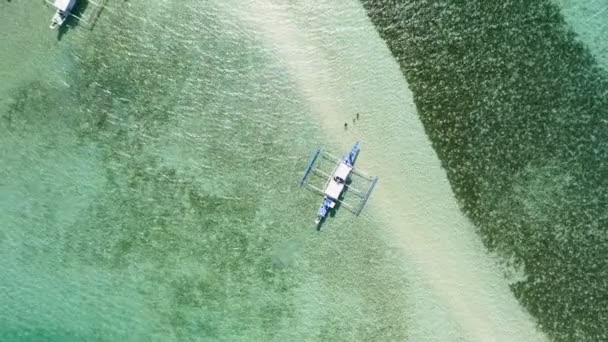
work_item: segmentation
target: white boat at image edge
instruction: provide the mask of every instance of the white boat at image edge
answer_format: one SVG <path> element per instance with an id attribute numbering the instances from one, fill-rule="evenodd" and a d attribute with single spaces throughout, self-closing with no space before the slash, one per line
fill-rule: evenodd
<path id="1" fill-rule="evenodd" d="M 55 0 L 52 5 L 55 7 L 56 11 L 54 15 L 51 20 L 50 29 L 56 29 L 62 25 L 70 14 L 76 3 L 76 0 Z"/>
<path id="2" fill-rule="evenodd" d="M 354 168 L 354 164 L 360 148 L 360 144 L 358 141 L 352 148 L 350 153 L 341 158 L 337 158 L 324 151 L 319 148 L 313 153 L 300 184 L 302 186 L 318 194 L 323 196 L 323 201 L 318 211 L 315 223 L 319 229 L 322 222 L 327 216 L 331 210 L 337 209 L 338 204 L 356 215 L 360 214 L 377 182 L 379 178 L 370 176 Z M 314 164 L 321 164 L 318 159 L 323 159 L 328 160 L 335 165 L 331 173 L 324 172 Z M 322 188 L 312 185 L 309 175 L 313 174 L 325 180 Z M 353 178 L 357 179 L 356 183 L 361 187 L 361 182 L 367 183 L 365 191 L 360 190 L 353 187 Z M 358 200 L 346 202 L 344 199 L 346 192 L 353 193 Z"/>

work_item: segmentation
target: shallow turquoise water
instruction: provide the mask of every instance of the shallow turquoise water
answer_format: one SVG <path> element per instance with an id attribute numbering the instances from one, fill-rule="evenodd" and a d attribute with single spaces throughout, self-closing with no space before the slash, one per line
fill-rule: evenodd
<path id="1" fill-rule="evenodd" d="M 36 35 L 19 37 L 37 43 L 41 49 L 26 58 L 15 55 L 10 64 L 26 63 L 44 70 L 24 75 L 4 66 L 6 76 L 1 124 L 2 216 L 2 340 L 267 340 L 405 338 L 405 324 L 400 320 L 406 307 L 402 289 L 407 286 L 395 256 L 384 250 L 370 223 L 358 223 L 342 213 L 331 220 L 333 228 L 319 236 L 310 226 L 319 199 L 297 189 L 297 180 L 310 152 L 321 139 L 304 106 L 277 64 L 256 43 L 256 38 L 238 28 L 233 20 L 222 18 L 213 7 L 190 3 L 184 8 L 161 3 L 128 2 L 125 9 L 132 15 L 122 18 L 108 9 L 92 32 L 79 28 L 67 30 L 59 43 L 49 30 L 34 28 Z M 34 17 L 45 27 L 49 16 L 37 4 L 3 3 L 3 10 L 18 12 L 21 26 L 36 27 Z M 11 39 L 7 55 L 22 53 Z"/>
<path id="2" fill-rule="evenodd" d="M 442 67 L 441 51 L 453 51 L 452 40 L 428 39 L 439 24 L 454 36 L 468 32 L 459 14 L 466 8 L 403 2 L 364 2 L 370 16 L 396 57 L 411 87 L 430 141 L 426 138 L 401 73 L 358 2 L 280 4 L 277 9 L 241 2 L 110 1 L 93 30 L 74 26 L 58 35 L 47 28 L 51 12 L 40 4 L 14 0 L 0 4 L 0 31 L 8 33 L 0 50 L 0 224 L 0 322 L 0 340 L 20 341 L 207 340 L 316 340 L 475 341 L 494 334 L 495 340 L 542 340 L 530 327 L 539 322 L 552 338 L 596 341 L 602 335 L 602 301 L 589 306 L 591 314 L 562 314 L 581 297 L 560 280 L 552 282 L 543 270 L 573 270 L 564 263 L 579 259 L 584 268 L 592 264 L 580 254 L 567 255 L 562 259 L 535 257 L 549 250 L 531 248 L 545 240 L 530 238 L 527 245 L 512 235 L 526 230 L 499 230 L 492 223 L 493 212 L 481 204 L 474 228 L 459 213 L 439 161 L 445 167 L 455 194 L 465 209 L 476 208 L 458 185 L 494 151 L 528 144 L 497 139 L 490 133 L 468 161 L 448 158 L 442 141 L 454 132 L 441 130 L 448 121 L 432 121 L 424 101 L 444 106 L 443 113 L 489 98 L 485 94 L 455 102 L 441 80 L 421 78 L 426 67 Z M 364 140 L 359 162 L 369 171 L 383 177 L 363 216 L 356 219 L 340 210 L 318 235 L 310 225 L 320 199 L 296 187 L 311 151 L 320 143 L 339 153 L 358 139 Z M 580 173 L 555 173 L 560 162 L 535 164 L 511 176 L 515 188 L 501 203 L 501 176 L 512 171 L 499 163 L 485 174 L 486 196 L 514 212 L 496 211 L 504 222 L 549 232 L 571 201 L 552 203 L 552 197 L 576 198 L 576 188 L 551 187 L 551 178 L 566 184 Z M 378 13 L 395 20 L 397 33 L 413 28 L 416 49 L 405 58 L 394 45 L 411 37 L 385 37 Z M 527 263 L 517 280 L 503 278 L 501 272 L 513 272 L 511 254 Z M 602 221 L 589 213 L 589 221 L 563 223 L 564 230 L 597 223 L 599 233 Z M 475 228 L 499 256 L 489 256 L 474 239 Z M 449 66 L 466 82 L 477 74 L 457 64 Z M 521 313 L 506 286 L 510 285 L 532 319 Z M 528 63 L 529 54 L 516 51 L 511 55 L 516 65 Z M 587 241 L 563 240 L 576 251 L 585 251 Z M 480 126 L 462 126 L 461 135 L 475 137 Z M 599 57 L 602 47 L 584 40 L 589 34 L 578 37 Z M 553 12 L 531 12 L 549 23 Z M 606 255 L 601 244 L 594 244 L 595 257 Z M 545 301 L 538 291 L 561 298 L 557 301 Z M 603 198 L 591 193 L 582 199 L 595 203 Z M 350 123 L 356 111 L 362 111 L 362 120 Z M 600 174 L 597 159 L 587 165 Z M 516 12 L 504 20 L 518 22 Z M 489 49 L 484 61 L 496 58 Z M 566 28 L 555 37 L 568 37 Z M 542 260 L 534 268 L 528 260 Z"/>

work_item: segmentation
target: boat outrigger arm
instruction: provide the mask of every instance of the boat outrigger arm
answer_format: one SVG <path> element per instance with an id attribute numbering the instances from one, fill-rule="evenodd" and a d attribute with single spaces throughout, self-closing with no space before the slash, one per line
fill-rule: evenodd
<path id="1" fill-rule="evenodd" d="M 323 201 L 318 211 L 315 222 L 318 226 L 325 219 L 330 211 L 335 208 L 338 202 L 341 206 L 352 212 L 356 215 L 360 214 L 379 178 L 368 176 L 354 168 L 354 164 L 360 148 L 360 144 L 358 141 L 353 147 L 349 154 L 340 159 L 332 156 L 318 148 L 313 154 L 302 179 L 300 185 L 305 187 L 314 192 L 323 196 Z M 319 156 L 337 163 L 330 175 L 315 167 L 315 164 Z M 327 178 L 323 190 L 310 184 L 309 177 L 310 173 Z M 350 184 L 354 175 L 368 183 L 368 189 L 363 191 L 353 188 Z M 347 203 L 341 199 L 346 191 L 352 191 L 361 200 L 356 204 Z"/>
<path id="2" fill-rule="evenodd" d="M 56 29 L 64 24 L 68 17 L 72 17 L 78 21 L 79 25 L 92 30 L 101 12 L 105 7 L 105 2 L 108 0 L 86 0 L 86 10 L 82 17 L 73 13 L 74 11 L 78 0 L 43 0 L 55 10 L 55 12 L 51 20 L 50 29 Z"/>

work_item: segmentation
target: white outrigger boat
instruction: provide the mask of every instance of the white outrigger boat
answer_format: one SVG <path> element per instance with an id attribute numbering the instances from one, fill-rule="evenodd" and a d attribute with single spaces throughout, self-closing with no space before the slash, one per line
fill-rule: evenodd
<path id="1" fill-rule="evenodd" d="M 76 6 L 77 0 L 43 0 L 55 10 L 55 13 L 51 20 L 50 29 L 56 29 L 63 25 L 67 18 L 71 16 L 75 18 L 81 26 L 92 30 L 101 12 L 105 7 L 106 0 L 98 0 L 95 2 L 91 0 L 87 0 L 86 12 L 82 16 L 76 15 L 72 12 Z"/>
<path id="2" fill-rule="evenodd" d="M 50 29 L 56 29 L 62 25 L 70 14 L 72 10 L 76 3 L 76 0 L 55 0 L 53 5 L 56 9 L 55 13 L 51 20 Z"/>
<path id="3" fill-rule="evenodd" d="M 360 144 L 358 141 L 353 147 L 349 154 L 340 159 L 330 155 L 319 148 L 313 153 L 300 184 L 318 194 L 323 196 L 323 201 L 318 211 L 315 223 L 319 229 L 322 222 L 327 216 L 330 211 L 335 208 L 338 202 L 342 206 L 356 215 L 360 214 L 379 178 L 369 176 L 354 168 L 354 163 L 360 148 Z M 325 159 L 338 163 L 330 174 L 324 172 L 314 166 L 320 155 Z M 327 179 L 324 186 L 323 190 L 313 185 L 309 181 L 309 174 L 314 174 Z M 366 192 L 354 188 L 350 185 L 354 175 L 368 183 Z M 353 192 L 360 200 L 356 203 L 345 203 L 342 198 L 344 194 L 348 190 Z"/>

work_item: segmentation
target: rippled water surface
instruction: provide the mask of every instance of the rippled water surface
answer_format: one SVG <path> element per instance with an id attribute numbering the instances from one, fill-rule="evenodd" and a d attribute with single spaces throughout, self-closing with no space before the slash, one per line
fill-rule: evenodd
<path id="1" fill-rule="evenodd" d="M 92 30 L 72 19 L 60 33 L 47 28 L 53 11 L 39 2 L 14 0 L 0 2 L 0 220 L 0 340 L 15 341 L 249 341 L 253 340 L 386 341 L 600 341 L 606 338 L 606 253 L 604 171 L 607 85 L 604 46 L 594 40 L 604 22 L 576 20 L 591 5 L 601 10 L 601 1 L 575 8 L 564 1 L 534 5 L 484 2 L 332 1 L 110 1 Z M 359 139 L 364 146 L 357 163 L 381 182 L 360 218 L 341 210 L 328 219 L 321 234 L 311 225 L 320 199 L 296 186 L 310 154 L 320 143 L 339 155 Z M 81 0 L 77 11 L 85 16 L 95 4 Z"/>

